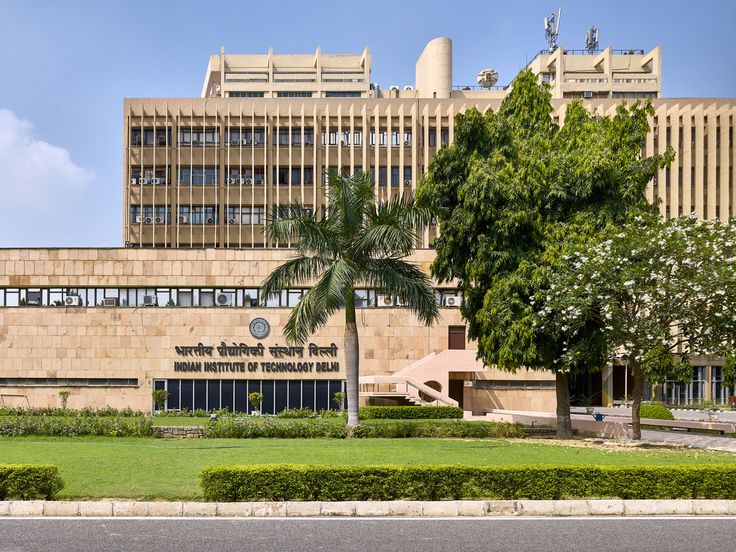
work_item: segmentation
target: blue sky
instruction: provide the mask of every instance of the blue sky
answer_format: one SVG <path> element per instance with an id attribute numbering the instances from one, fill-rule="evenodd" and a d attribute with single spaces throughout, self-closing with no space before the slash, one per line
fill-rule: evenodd
<path id="1" fill-rule="evenodd" d="M 228 53 L 264 53 L 270 45 L 279 53 L 312 53 L 319 44 L 326 53 L 353 53 L 369 45 L 373 55 L 373 81 L 385 86 L 413 84 L 414 64 L 426 42 L 440 35 L 454 39 L 454 84 L 473 83 L 478 70 L 491 65 L 499 70 L 501 83 L 507 83 L 545 44 L 542 17 L 562 6 L 559 44 L 567 48 L 582 48 L 584 32 L 592 24 L 600 29 L 601 46 L 649 49 L 659 44 L 663 49 L 663 96 L 668 97 L 736 97 L 736 74 L 732 61 L 736 0 L 671 1 L 464 1 L 404 0 L 277 2 L 132 1 L 122 2 L 2 0 L 0 7 L 0 195 L 6 215 L 0 221 L 0 246 L 121 246 L 122 101 L 124 97 L 198 97 L 208 56 L 224 45 Z"/>

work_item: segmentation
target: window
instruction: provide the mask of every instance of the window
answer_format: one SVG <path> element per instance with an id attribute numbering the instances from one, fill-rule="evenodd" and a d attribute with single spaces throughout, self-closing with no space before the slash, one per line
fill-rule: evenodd
<path id="1" fill-rule="evenodd" d="M 217 185 L 219 182 L 219 167 L 179 167 L 179 185 Z"/>
<path id="2" fill-rule="evenodd" d="M 355 131 L 353 136 L 354 140 L 354 145 L 358 146 L 362 145 L 362 131 L 358 130 L 359 131 Z"/>
<path id="3" fill-rule="evenodd" d="M 410 166 L 405 166 L 404 169 L 404 184 L 411 184 L 412 178 L 412 167 Z"/>
<path id="4" fill-rule="evenodd" d="M 449 130 L 447 129 L 442 129 L 441 132 L 441 142 L 442 146 L 447 146 L 449 143 Z"/>
<path id="5" fill-rule="evenodd" d="M 428 132 L 428 134 L 429 146 L 434 147 L 436 146 L 436 129 L 434 128 L 430 128 Z"/>
<path id="6" fill-rule="evenodd" d="M 218 220 L 217 209 L 213 206 L 195 206 L 191 207 L 183 206 L 179 206 L 179 223 L 200 224 L 217 224 Z"/>
<path id="7" fill-rule="evenodd" d="M 350 145 L 350 131 L 343 130 L 340 134 L 340 141 L 341 145 L 346 146 Z"/>
<path id="8" fill-rule="evenodd" d="M 400 174 L 400 168 L 397 166 L 392 166 L 391 169 L 391 185 L 394 186 L 399 186 Z"/>
<path id="9" fill-rule="evenodd" d="M 233 91 L 228 93 L 228 97 L 254 98 L 264 98 L 264 92 L 239 91 Z"/>
<path id="10" fill-rule="evenodd" d="M 405 131 L 403 136 L 404 142 L 404 146 L 411 146 L 412 140 L 412 135 L 411 131 Z"/>
<path id="11" fill-rule="evenodd" d="M 326 98 L 345 97 L 352 97 L 354 98 L 361 97 L 361 92 L 347 91 L 328 91 L 324 93 Z"/>
<path id="12" fill-rule="evenodd" d="M 161 224 L 170 223 L 171 209 L 164 206 L 142 206 L 134 205 L 130 207 L 129 217 L 129 224 Z"/>
<path id="13" fill-rule="evenodd" d="M 387 184 L 387 167 L 379 167 L 379 186 L 381 186 L 385 187 Z"/>
<path id="14" fill-rule="evenodd" d="M 185 127 L 180 129 L 179 136 L 179 145 L 186 146 L 215 146 L 219 144 L 220 136 L 218 128 L 197 128 Z"/>
<path id="15" fill-rule="evenodd" d="M 308 98 L 312 97 L 312 92 L 302 91 L 293 91 L 295 92 L 287 91 L 282 92 L 277 92 L 277 98 Z"/>
<path id="16" fill-rule="evenodd" d="M 391 136 L 391 143 L 392 147 L 396 147 L 399 146 L 399 135 L 400 137 L 399 131 L 392 131 Z"/>

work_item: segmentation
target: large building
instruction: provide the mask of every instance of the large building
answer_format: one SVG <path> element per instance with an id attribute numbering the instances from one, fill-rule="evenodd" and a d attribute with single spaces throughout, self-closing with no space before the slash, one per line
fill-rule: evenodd
<path id="1" fill-rule="evenodd" d="M 452 41 L 443 37 L 430 42 L 417 61 L 414 85 L 380 87 L 371 81 L 371 57 L 368 50 L 356 55 L 277 55 L 213 55 L 208 62 L 200 99 L 125 99 L 123 110 L 123 245 L 120 249 L 0 249 L 0 404 L 54 404 L 61 389 L 71 389 L 70 406 L 151 408 L 151 389 L 169 390 L 168 408 L 247 408 L 246 393 L 257 389 L 265 394 L 264 411 L 298 407 L 327 408 L 344 383 L 341 321 L 337 316 L 303 348 L 288 347 L 280 329 L 303 289 L 293 289 L 274 299 L 259 297 L 258 288 L 272 268 L 289 256 L 288 244 L 269 242 L 264 232 L 268 214 L 277 214 L 280 205 L 297 202 L 318 213 L 324 203 L 326 175 L 331 171 L 347 174 L 360 170 L 373 174 L 377 198 L 414 193 L 436 151 L 452 142 L 456 115 L 470 108 L 496 109 L 510 89 L 483 80 L 484 87 L 452 83 Z M 528 66 L 553 89 L 553 117 L 562 125 L 569 98 L 581 98 L 590 111 L 611 115 L 621 100 L 652 99 L 656 111 L 643 153 L 649 155 L 672 146 L 678 156 L 672 166 L 659 174 L 647 191 L 666 217 L 695 212 L 704 219 L 736 216 L 733 133 L 736 99 L 661 98 L 660 49 L 580 52 L 560 49 L 538 54 Z M 477 414 L 488 408 L 554 409 L 554 380 L 551 374 L 535 372 L 506 373 L 480 366 L 466 337 L 455 289 L 436 286 L 443 317 L 434 328 L 424 328 L 397 300 L 371 288 L 358 291 L 362 401 L 458 404 Z M 728 393 L 719 382 L 720 359 L 697 358 L 693 384 L 664 388 L 673 402 L 724 401 Z M 628 393 L 624 370 L 612 367 L 586 386 L 607 404 Z M 428 270 L 437 229 L 429 227 L 413 260 Z"/>

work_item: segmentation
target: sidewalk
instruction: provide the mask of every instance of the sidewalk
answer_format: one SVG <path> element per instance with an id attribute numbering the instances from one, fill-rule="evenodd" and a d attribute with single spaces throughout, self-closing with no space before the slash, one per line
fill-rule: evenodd
<path id="1" fill-rule="evenodd" d="M 730 452 L 736 452 L 736 438 L 723 437 L 712 435 L 692 433 L 680 431 L 665 431 L 642 429 L 642 438 L 643 441 L 692 447 L 692 448 Z"/>
<path id="2" fill-rule="evenodd" d="M 401 501 L 299 502 L 239 502 L 233 503 L 177 502 L 89 501 L 0 501 L 0 519 L 12 517 L 77 517 L 130 518 L 145 517 L 168 518 L 219 517 L 236 518 L 255 517 L 259 518 L 308 517 L 438 517 L 563 516 L 621 516 L 694 515 L 727 516 L 736 515 L 736 500 L 611 500 L 515 500 Z"/>

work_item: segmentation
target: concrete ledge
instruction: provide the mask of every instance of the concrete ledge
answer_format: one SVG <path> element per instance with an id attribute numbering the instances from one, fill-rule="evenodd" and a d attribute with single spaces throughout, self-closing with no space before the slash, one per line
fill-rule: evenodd
<path id="1" fill-rule="evenodd" d="M 410 501 L 279 502 L 240 502 L 236 503 L 103 501 L 0 501 L 0 517 L 234 517 L 434 517 L 553 516 L 638 516 L 683 515 L 736 516 L 736 500 L 649 500 L 591 499 L 587 500 L 503 500 Z"/>

